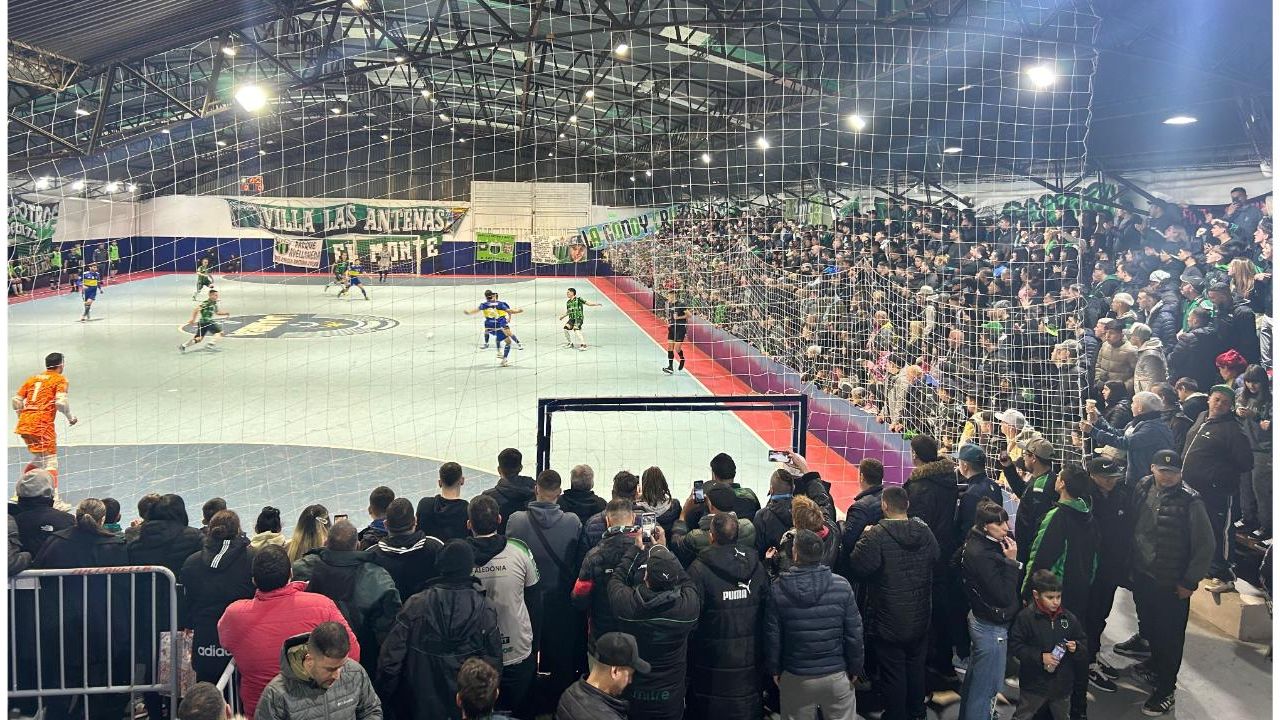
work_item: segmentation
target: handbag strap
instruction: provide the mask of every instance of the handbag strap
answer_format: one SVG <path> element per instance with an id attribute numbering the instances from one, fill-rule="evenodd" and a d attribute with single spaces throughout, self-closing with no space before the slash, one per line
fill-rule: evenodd
<path id="1" fill-rule="evenodd" d="M 544 530 L 534 518 L 528 517 L 529 523 L 533 529 L 544 549 L 558 568 L 562 584 L 566 583 L 568 578 L 576 578 L 577 572 L 571 572 L 567 563 L 554 552 L 545 534 Z"/>

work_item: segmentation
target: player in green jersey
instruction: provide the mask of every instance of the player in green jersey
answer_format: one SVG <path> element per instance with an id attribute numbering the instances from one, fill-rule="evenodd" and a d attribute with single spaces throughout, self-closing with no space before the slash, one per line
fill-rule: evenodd
<path id="1" fill-rule="evenodd" d="M 324 290 L 327 294 L 328 287 L 335 286 L 342 288 L 346 286 L 348 263 L 340 253 L 335 255 L 332 267 L 333 279 L 325 285 Z"/>
<path id="2" fill-rule="evenodd" d="M 208 293 L 208 298 L 193 309 L 189 322 L 197 326 L 193 337 L 178 347 L 183 353 L 189 347 L 201 342 L 205 337 L 214 336 L 218 339 L 223 339 L 223 332 L 221 327 L 216 321 L 216 317 L 228 317 L 229 313 L 220 310 L 218 304 L 218 291 L 211 289 Z M 211 351 L 216 350 L 216 339 L 210 339 L 205 348 Z"/>
<path id="3" fill-rule="evenodd" d="M 196 288 L 191 300 L 196 300 L 200 291 L 207 286 L 212 289 L 213 284 L 212 273 L 212 269 L 207 258 L 202 258 L 196 269 Z"/>
<path id="4" fill-rule="evenodd" d="M 563 327 L 568 348 L 574 348 L 576 339 L 577 348 L 584 352 L 587 348 L 582 330 L 584 319 L 584 310 L 585 306 L 600 307 L 601 303 L 594 303 L 578 297 L 576 289 L 570 287 L 566 292 L 566 314 L 559 318 L 563 321 L 567 321 Z"/>

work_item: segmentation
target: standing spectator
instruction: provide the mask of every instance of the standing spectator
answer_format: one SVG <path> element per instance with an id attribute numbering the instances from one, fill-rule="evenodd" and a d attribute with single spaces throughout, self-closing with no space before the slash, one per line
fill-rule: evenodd
<path id="1" fill-rule="evenodd" d="M 231 653 L 241 677 L 240 694 L 246 716 L 254 717 L 260 695 L 277 672 L 280 665 L 281 649 L 287 639 L 295 635 L 308 632 L 323 623 L 331 621 L 339 623 L 346 628 L 350 643 L 349 658 L 358 661 L 360 656 L 359 644 L 343 616 L 332 600 L 322 594 L 306 592 L 306 583 L 291 581 L 291 565 L 285 550 L 269 544 L 255 553 L 252 566 L 253 580 L 256 590 L 253 598 L 233 602 L 224 613 L 217 626 L 220 643 Z"/>
<path id="2" fill-rule="evenodd" d="M 1066 463 L 1059 473 L 1054 486 L 1059 498 L 1057 503 L 1045 516 L 1033 541 L 1027 565 L 1023 593 L 1025 599 L 1029 599 L 1033 576 L 1037 570 L 1050 569 L 1062 582 L 1062 604 L 1079 617 L 1087 612 L 1090 586 L 1093 582 L 1097 556 L 1098 536 L 1087 499 L 1091 486 L 1089 475 L 1077 462 Z"/>
<path id="3" fill-rule="evenodd" d="M 642 473 L 639 497 L 636 508 L 637 512 L 650 512 L 655 515 L 657 524 L 663 528 L 665 534 L 670 537 L 673 526 L 681 511 L 681 504 L 672 498 L 667 479 L 660 468 L 653 466 L 648 468 Z"/>
<path id="4" fill-rule="evenodd" d="M 1042 708 L 1047 708 L 1054 720 L 1066 720 L 1069 716 L 1070 697 L 1077 677 L 1087 672 L 1087 640 L 1079 619 L 1062 604 L 1063 585 L 1060 579 L 1049 570 L 1039 570 L 1028 580 L 1032 601 L 1017 615 L 1009 632 L 1009 652 L 1019 663 L 1019 697 L 1013 720 L 1032 720 Z"/>
<path id="5" fill-rule="evenodd" d="M 614 499 L 607 504 L 604 516 L 608 525 L 599 544 L 592 548 L 585 556 L 571 594 L 571 601 L 578 610 L 587 612 L 589 621 L 588 644 L 587 648 L 589 659 L 596 658 L 596 644 L 601 635 L 621 629 L 609 600 L 608 585 L 609 579 L 625 553 L 634 543 L 634 537 L 640 532 L 635 523 L 632 501 L 625 499 Z"/>
<path id="6" fill-rule="evenodd" d="M 37 468 L 25 472 L 16 484 L 16 503 L 10 504 L 10 515 L 14 518 L 22 547 L 34 557 L 38 555 L 48 537 L 57 532 L 75 526 L 76 520 L 70 513 L 55 508 L 53 481 L 52 476 L 47 470 Z"/>
<path id="7" fill-rule="evenodd" d="M 973 526 L 976 510 L 983 500 L 988 500 L 999 506 L 1003 506 L 1003 491 L 986 473 L 986 454 L 978 445 L 967 443 L 961 446 L 957 454 L 957 470 L 965 488 L 960 497 L 956 525 L 958 537 L 958 544 L 963 544 Z"/>
<path id="8" fill-rule="evenodd" d="M 622 470 L 615 474 L 612 483 L 611 500 L 625 499 L 634 505 L 637 501 L 639 490 L 639 478 L 628 470 Z M 601 540 L 605 530 L 608 526 L 604 511 L 592 516 L 584 522 L 583 529 L 582 543 L 587 550 L 594 548 Z"/>
<path id="9" fill-rule="evenodd" d="M 232 717 L 230 707 L 226 702 L 222 693 L 213 682 L 198 682 L 184 692 L 175 717 L 179 720 L 227 720 Z"/>
<path id="10" fill-rule="evenodd" d="M 910 500 L 910 515 L 921 519 L 928 525 L 939 547 L 939 558 L 952 558 L 957 540 L 956 515 L 958 496 L 956 467 L 949 459 L 939 457 L 937 443 L 931 436 L 919 435 L 910 440 L 915 467 L 904 486 Z M 931 641 L 929 656 L 929 667 L 943 682 L 957 682 L 958 678 L 952 665 L 952 656 L 956 641 L 955 634 L 963 629 L 952 627 L 950 596 L 952 585 L 948 562 L 939 562 L 933 573 Z"/>
<path id="11" fill-rule="evenodd" d="M 367 511 L 371 519 L 370 525 L 359 532 L 358 539 L 360 549 L 365 550 L 377 544 L 380 540 L 388 535 L 385 518 L 389 505 L 395 498 L 395 493 L 391 488 L 384 486 L 379 486 L 370 493 Z"/>
<path id="12" fill-rule="evenodd" d="M 1272 407 L 1271 382 L 1264 366 L 1254 364 L 1248 367 L 1243 376 L 1243 389 L 1236 401 L 1236 413 L 1250 442 L 1253 453 L 1253 467 L 1251 472 L 1242 479 L 1241 504 L 1243 519 L 1235 524 L 1238 530 L 1250 533 L 1254 540 L 1265 541 L 1271 539 L 1272 525 L 1272 466 L 1271 455 L 1272 447 L 1271 424 Z"/>
<path id="13" fill-rule="evenodd" d="M 493 605 L 485 599 L 483 588 L 474 576 L 475 554 L 470 544 L 462 540 L 450 540 L 440 551 L 436 564 L 440 574 L 427 583 L 425 588 L 407 599 L 383 645 L 379 658 L 375 686 L 384 706 L 391 710 L 390 715 L 400 720 L 435 720 L 458 717 L 454 704 L 459 669 L 468 658 L 481 658 L 497 668 L 502 663 L 502 635 Z"/>
<path id="14" fill-rule="evenodd" d="M 32 559 L 31 553 L 23 551 L 17 526 L 13 516 L 9 514 L 8 521 L 8 575 L 12 578 L 28 568 Z"/>
<path id="15" fill-rule="evenodd" d="M 381 704 L 363 667 L 347 656 L 351 648 L 345 628 L 338 622 L 323 622 L 306 634 L 291 637 L 284 642 L 279 661 L 279 672 L 264 689 L 256 709 L 255 720 L 308 720 L 319 716 L 333 720 L 381 720 L 383 716 Z"/>
<path id="16" fill-rule="evenodd" d="M 457 681 L 456 705 L 461 712 L 460 720 L 510 720 L 508 715 L 494 711 L 499 692 L 500 675 L 494 666 L 483 660 L 473 657 L 466 660 L 458 672 Z M 381 269 L 379 275 L 386 275 Z"/>
<path id="17" fill-rule="evenodd" d="M 1129 343 L 1136 349 L 1136 357 L 1133 386 L 1135 393 L 1149 391 L 1156 385 L 1167 381 L 1168 377 L 1163 343 L 1159 338 L 1153 337 L 1151 328 L 1141 323 L 1135 323 L 1130 329 Z"/>
<path id="18" fill-rule="evenodd" d="M 859 493 L 855 496 L 853 504 L 847 509 L 841 545 L 846 548 L 853 548 L 865 528 L 878 522 L 883 517 L 880 500 L 883 489 L 884 467 L 880 460 L 872 458 L 865 458 L 860 461 L 858 470 L 859 486 Z"/>
<path id="19" fill-rule="evenodd" d="M 1177 343 L 1170 352 L 1168 360 L 1168 368 L 1170 376 L 1179 378 L 1188 377 L 1196 381 L 1200 388 L 1207 388 L 1218 382 L 1219 376 L 1215 363 L 1217 357 L 1226 349 L 1211 324 L 1211 316 L 1208 310 L 1198 307 L 1191 310 L 1188 316 L 1188 329 L 1178 335 Z"/>
<path id="20" fill-rule="evenodd" d="M 755 556 L 736 547 L 738 524 L 731 513 L 713 515 L 710 534 L 711 546 L 696 558 L 687 571 L 700 600 L 701 614 L 691 640 L 688 710 L 689 717 L 758 720 L 762 714 L 758 643 L 765 596 L 769 585 L 767 573 Z"/>
<path id="21" fill-rule="evenodd" d="M 1224 384 L 1237 391 L 1241 390 L 1243 373 L 1247 369 L 1248 364 L 1244 357 L 1233 349 L 1220 354 L 1215 360 L 1215 364 L 1219 377 L 1214 384 Z"/>
<path id="22" fill-rule="evenodd" d="M 764 557 L 766 551 L 777 546 L 786 532 L 793 526 L 791 509 L 794 484 L 794 477 L 784 469 L 776 469 L 770 477 L 768 498 L 764 506 L 756 514 L 752 522 L 756 529 L 756 539 L 760 556 Z"/>
<path id="23" fill-rule="evenodd" d="M 840 553 L 840 534 L 837 526 L 826 518 L 817 504 L 805 496 L 792 497 L 791 515 L 795 526 L 785 533 L 775 548 L 770 548 L 765 555 L 766 568 L 771 577 L 775 577 L 790 567 L 792 563 L 792 547 L 796 534 L 801 530 L 808 530 L 818 535 L 823 544 L 824 551 L 820 561 L 824 565 L 831 568 L 836 568 Z"/>
<path id="24" fill-rule="evenodd" d="M 119 537 L 124 538 L 124 533 L 121 527 L 121 507 L 117 499 L 111 498 L 103 498 L 102 501 L 106 509 L 106 513 L 104 527 Z"/>
<path id="25" fill-rule="evenodd" d="M 416 528 L 414 507 L 407 498 L 395 498 L 388 507 L 386 517 L 386 527 L 388 534 L 368 551 L 374 562 L 386 570 L 395 584 L 399 596 L 403 602 L 422 589 L 437 574 L 436 559 L 443 545 L 439 539 L 426 535 Z"/>
<path id="26" fill-rule="evenodd" d="M 1261 354 L 1256 314 L 1250 306 L 1247 298 L 1236 299 L 1233 295 L 1229 283 L 1218 282 L 1210 285 L 1207 292 L 1207 297 L 1214 306 L 1214 326 L 1221 342 L 1228 348 L 1234 349 L 1249 363 L 1259 363 Z"/>
<path id="27" fill-rule="evenodd" d="M 180 597 L 179 619 L 182 625 L 193 630 L 191 664 L 199 682 L 217 682 L 230 659 L 230 654 L 219 642 L 217 623 L 232 602 L 253 597 L 252 565 L 253 555 L 247 538 L 242 534 L 238 514 L 224 509 L 211 518 L 204 536 L 203 548 L 189 556 L 184 563 L 178 578 L 184 589 Z"/>
<path id="28" fill-rule="evenodd" d="M 520 708 L 535 675 L 535 659 L 533 655 L 533 634 L 528 604 L 536 599 L 533 588 L 540 578 L 534 556 L 521 540 L 506 537 L 498 531 L 503 525 L 499 502 L 491 496 L 482 494 L 470 502 L 468 524 L 473 536 L 467 540 L 475 551 L 476 575 L 484 589 L 486 597 L 495 609 L 503 639 L 503 664 L 500 703 L 502 709 L 512 711 Z M 514 469 L 508 456 L 508 472 Z"/>
<path id="29" fill-rule="evenodd" d="M 852 575 L 870 584 L 870 617 L 865 632 L 875 642 L 879 676 L 877 684 L 885 704 L 883 719 L 888 720 L 911 720 L 924 714 L 926 644 L 931 613 L 930 602 L 934 568 L 939 558 L 939 546 L 928 526 L 919 518 L 908 518 L 908 496 L 903 489 L 895 487 L 883 491 L 881 502 L 884 518 L 864 532 L 849 556 Z"/>
<path id="30" fill-rule="evenodd" d="M 330 522 L 329 511 L 322 505 L 314 504 L 305 508 L 300 514 L 293 533 L 288 542 L 286 549 L 290 562 L 296 562 L 310 551 L 324 547 L 328 535 Z"/>
<path id="31" fill-rule="evenodd" d="M 727 509 L 736 513 L 739 518 L 750 521 L 761 507 L 758 497 L 751 489 L 743 486 L 735 481 L 737 472 L 736 464 L 732 457 L 725 453 L 720 453 L 713 457 L 709 464 L 711 479 L 705 484 L 709 487 L 720 483 L 727 486 L 734 492 L 734 502 L 732 507 Z M 697 508 L 686 519 L 690 526 L 699 527 L 703 514 L 714 514 L 707 508 Z"/>
<path id="32" fill-rule="evenodd" d="M 585 526 L 588 519 L 594 515 L 603 512 L 607 501 L 594 493 L 594 471 L 589 465 L 579 464 L 570 470 L 570 488 L 561 495 L 557 503 L 564 510 L 578 516 L 581 522 Z"/>
<path id="33" fill-rule="evenodd" d="M 1151 463 L 1151 475 L 1144 477 L 1135 490 L 1133 508 L 1136 518 L 1133 537 L 1133 589 L 1141 636 L 1150 643 L 1150 658 L 1135 670 L 1135 677 L 1154 688 L 1143 708 L 1144 714 L 1154 716 L 1168 713 L 1175 704 L 1174 692 L 1181 663 L 1189 610 L 1189 599 L 1210 567 L 1213 556 L 1214 529 L 1200 495 L 1183 483 L 1183 459 L 1173 450 L 1158 452 Z"/>
<path id="34" fill-rule="evenodd" d="M 597 644 L 598 658 L 587 677 L 574 683 L 562 696 L 554 716 L 556 720 L 624 720 L 628 715 L 628 701 L 621 697 L 637 673 L 651 673 L 651 666 L 641 658 L 635 637 L 622 632 L 610 632 L 601 636 Z"/>
<path id="35" fill-rule="evenodd" d="M 971 645 L 967 669 L 961 690 L 960 720 L 991 720 L 995 715 L 996 696 L 1003 690 L 1007 655 L 1009 628 L 1021 605 L 1018 589 L 1021 572 L 1016 543 L 1011 536 L 1007 513 L 1000 505 L 984 500 L 976 507 L 974 521 L 968 532 L 960 557 L 962 583 L 970 608 L 968 623 Z"/>
<path id="36" fill-rule="evenodd" d="M 202 507 L 202 524 L 199 530 L 202 535 L 207 532 L 207 527 L 211 519 L 216 513 L 227 509 L 225 499 L 218 497 L 207 500 Z"/>
<path id="37" fill-rule="evenodd" d="M 691 563 L 693 559 L 710 545 L 709 532 L 712 515 L 723 512 L 732 512 L 738 519 L 739 526 L 737 546 L 747 552 L 757 552 L 756 530 L 752 521 L 742 517 L 732 510 L 738 503 L 736 494 L 727 482 L 708 483 L 704 491 L 705 499 L 704 503 L 697 503 L 692 495 L 686 500 L 679 520 L 674 524 L 671 548 L 683 563 Z M 707 512 L 702 514 L 695 528 L 689 529 L 687 518 L 693 516 L 704 506 Z"/>
<path id="38" fill-rule="evenodd" d="M 1148 326 L 1151 330 L 1153 337 L 1159 339 L 1165 348 L 1171 349 L 1176 342 L 1179 325 L 1176 313 L 1176 301 L 1171 299 L 1167 300 L 1155 289 L 1148 288 L 1140 291 L 1138 297 L 1138 304 L 1141 311 L 1139 318 L 1140 322 Z"/>
<path id="39" fill-rule="evenodd" d="M 1199 384 L 1192 378 L 1185 377 L 1179 379 L 1174 386 L 1183 409 L 1183 413 L 1194 423 L 1201 413 L 1208 412 L 1208 396 L 1206 392 L 1201 392 Z"/>
<path id="40" fill-rule="evenodd" d="M 1241 235 L 1247 237 L 1253 234 L 1255 229 L 1263 219 L 1262 213 L 1254 204 L 1249 202 L 1247 190 L 1242 187 L 1233 187 L 1230 194 L 1231 203 L 1225 208 L 1223 218 L 1229 223 L 1236 225 L 1240 230 Z"/>
<path id="41" fill-rule="evenodd" d="M 800 531 L 793 544 L 793 566 L 772 585 L 766 600 L 764 640 L 764 668 L 780 689 L 781 713 L 784 720 L 809 720 L 819 708 L 826 720 L 854 720 L 856 716 L 853 680 L 863 672 L 863 631 L 861 618 L 849 583 L 819 562 L 823 552 L 823 544 L 814 532 Z"/>
<path id="42" fill-rule="evenodd" d="M 519 474 L 523 470 L 522 455 L 518 449 L 506 448 L 498 454 L 498 469 L 499 479 L 496 486 L 484 491 L 483 494 L 497 501 L 500 520 L 500 524 L 497 530 L 499 534 L 505 533 L 508 519 L 516 512 L 525 510 L 529 502 L 534 499 L 534 482 L 532 478 Z"/>
<path id="43" fill-rule="evenodd" d="M 537 652 L 539 669 L 549 679 L 545 689 L 551 706 L 575 679 L 579 661 L 574 654 L 576 646 L 569 641 L 575 630 L 577 613 L 567 601 L 581 564 L 579 540 L 582 525 L 575 515 L 564 512 L 557 503 L 561 492 L 562 480 L 558 472 L 548 469 L 538 475 L 535 485 L 536 498 L 525 511 L 517 512 L 508 523 L 508 537 L 522 542 L 531 550 L 540 580 L 536 591 L 539 597 L 535 605 L 540 611 L 533 615 L 533 645 Z"/>
<path id="44" fill-rule="evenodd" d="M 401 600 L 394 581 L 386 570 L 377 564 L 372 554 L 359 550 L 356 527 L 348 521 L 339 520 L 327 536 L 324 548 L 312 551 L 293 564 L 293 579 L 308 582 L 307 591 L 328 596 L 343 614 L 364 651 L 362 663 L 367 670 L 375 670 L 380 646 L 401 608 Z"/>
<path id="45" fill-rule="evenodd" d="M 1096 444 L 1115 447 L 1125 452 L 1127 476 L 1134 485 L 1145 473 L 1155 452 L 1165 449 L 1171 449 L 1173 445 L 1172 431 L 1163 418 L 1164 405 L 1161 399 L 1153 393 L 1144 391 L 1137 394 L 1132 400 L 1133 419 L 1123 428 L 1114 427 L 1096 411 L 1091 411 L 1088 419 L 1081 425 L 1081 429 L 1089 433 Z"/>
<path id="46" fill-rule="evenodd" d="M 622 557 L 608 583 L 609 599 L 620 625 L 634 634 L 641 654 L 651 666 L 650 672 L 638 674 L 634 680 L 629 717 L 633 720 L 678 720 L 684 716 L 688 648 L 687 641 L 699 618 L 699 598 L 692 582 L 677 559 L 665 546 L 664 532 L 658 527 L 653 531 L 652 545 L 643 536 L 638 536 Z M 628 581 L 633 570 L 644 565 L 643 580 L 633 587 Z"/>
<path id="47" fill-rule="evenodd" d="M 1253 452 L 1247 435 L 1233 412 L 1236 394 L 1229 385 L 1214 385 L 1209 394 L 1209 408 L 1191 428 L 1183 454 L 1182 479 L 1200 495 L 1212 526 L 1214 541 L 1214 551 L 1209 569 L 1210 583 L 1205 587 L 1209 592 L 1217 594 L 1234 590 L 1234 575 L 1229 558 L 1230 544 L 1227 536 L 1232 526 L 1232 499 L 1244 474 L 1251 472 L 1253 465 Z"/>
<path id="48" fill-rule="evenodd" d="M 257 517 L 254 527 L 254 535 L 249 539 L 251 547 L 256 550 L 269 544 L 285 547 L 287 542 L 282 533 L 282 526 L 279 509 L 271 506 L 264 506 Z"/>
<path id="49" fill-rule="evenodd" d="M 1094 378 L 1095 386 L 1100 387 L 1110 381 L 1122 382 L 1131 392 L 1134 376 L 1134 370 L 1137 358 L 1134 348 L 1125 341 L 1124 333 L 1125 327 L 1124 323 L 1117 319 L 1105 320 L 1103 340 L 1096 363 Z"/>
<path id="50" fill-rule="evenodd" d="M 465 481 L 461 466 L 455 462 L 446 462 L 440 466 L 438 483 L 440 491 L 436 496 L 421 498 L 417 505 L 416 520 L 417 528 L 425 534 L 444 542 L 454 539 L 467 539 L 468 501 L 461 498 L 461 491 Z"/>
<path id="51" fill-rule="evenodd" d="M 1134 519 L 1132 500 L 1136 482 L 1127 478 L 1123 468 L 1113 460 L 1102 457 L 1090 459 L 1086 467 L 1091 483 L 1089 494 L 1090 507 L 1098 533 L 1097 567 L 1089 591 L 1089 598 L 1084 620 L 1089 642 L 1088 650 L 1091 661 L 1088 681 L 1094 688 L 1103 692 L 1115 692 L 1117 688 L 1115 681 L 1120 673 L 1104 662 L 1099 654 L 1102 634 L 1113 605 L 1115 592 L 1120 585 L 1128 583 Z"/>

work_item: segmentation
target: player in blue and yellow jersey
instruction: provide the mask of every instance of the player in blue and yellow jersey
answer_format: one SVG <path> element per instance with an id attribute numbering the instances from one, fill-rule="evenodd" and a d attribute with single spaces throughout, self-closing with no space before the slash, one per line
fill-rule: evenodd
<path id="1" fill-rule="evenodd" d="M 502 366 L 509 365 L 509 356 L 511 349 L 513 337 L 509 327 L 509 321 L 511 316 L 523 311 L 511 307 L 505 302 L 497 299 L 497 294 L 486 289 L 485 294 L 485 301 L 473 309 L 464 310 L 464 314 L 470 315 L 478 313 L 483 313 L 485 325 L 486 339 L 490 333 L 505 341 L 505 345 L 497 356 Z"/>
<path id="2" fill-rule="evenodd" d="M 361 276 L 363 272 L 363 267 L 358 258 L 352 260 L 346 267 L 345 276 L 345 282 L 342 290 L 338 293 L 338 297 L 341 297 L 347 293 L 352 286 L 357 287 L 361 292 L 365 300 L 369 300 L 369 297 L 362 285 Z"/>
<path id="3" fill-rule="evenodd" d="M 86 322 L 89 318 L 92 305 L 98 293 L 101 282 L 101 275 L 97 265 L 90 265 L 86 271 L 81 275 L 81 281 L 83 288 L 83 305 L 84 309 L 80 322 Z"/>

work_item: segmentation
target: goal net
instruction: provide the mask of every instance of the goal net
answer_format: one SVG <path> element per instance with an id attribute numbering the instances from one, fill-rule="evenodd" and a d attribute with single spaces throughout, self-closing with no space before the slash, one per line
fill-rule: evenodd
<path id="1" fill-rule="evenodd" d="M 953 449 L 975 415 L 978 440 L 997 450 L 1000 428 L 990 415 L 1012 409 L 1066 449 L 1078 403 L 1069 362 L 1053 359 L 1082 320 L 1069 289 L 1082 267 L 1075 242 L 1092 211 L 1083 172 L 1098 19 L 1087 4 L 1060 0 L 841 3 L 749 0 L 742 4 L 533 3 L 350 0 L 295 4 L 288 15 L 263 14 L 84 72 L 65 88 L 11 87 L 9 149 L 11 291 L 25 295 L 9 309 L 13 389 L 52 351 L 65 352 L 79 425 L 59 428 L 66 485 L 115 495 L 127 507 L 149 491 L 233 497 L 243 517 L 270 503 L 290 514 L 329 496 L 354 504 L 351 477 L 414 497 L 432 492 L 439 462 L 461 461 L 477 489 L 492 481 L 497 451 L 512 445 L 534 457 L 538 398 L 798 393 L 856 399 L 853 428 L 816 430 L 842 464 L 873 454 L 902 466 L 902 438 L 931 431 Z M 672 476 L 696 478 L 715 447 L 761 458 L 764 444 L 745 422 L 696 423 L 667 434 L 656 415 L 609 425 L 582 413 L 557 470 L 594 448 L 647 447 L 633 435 L 666 438 L 647 455 L 599 456 L 598 475 L 670 461 Z M 220 296 L 221 353 L 188 346 L 195 267 L 208 258 Z M 692 310 L 691 335 L 667 375 L 667 289 Z M 507 305 L 513 350 L 489 337 L 479 311 L 486 289 Z M 1008 207 L 997 191 L 1026 176 L 1047 177 L 1063 192 Z M 276 453 L 257 480 L 218 481 L 219 452 L 242 459 Z M 99 267 L 107 281 L 83 324 L 82 303 L 66 299 L 89 266 Z M 338 293 L 328 286 L 338 259 L 362 264 L 361 287 Z M 563 332 L 570 287 L 587 302 L 582 338 Z M 10 468 L 20 468 L 26 452 L 11 436 Z M 994 258 L 995 272 L 975 270 L 974 253 Z"/>

